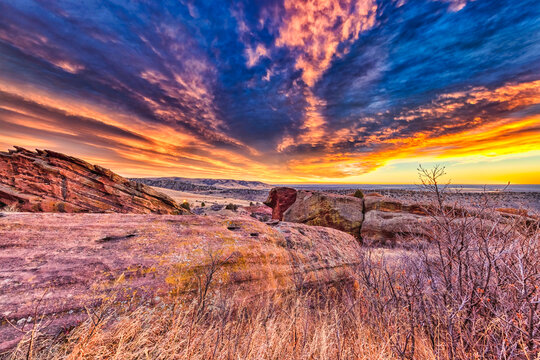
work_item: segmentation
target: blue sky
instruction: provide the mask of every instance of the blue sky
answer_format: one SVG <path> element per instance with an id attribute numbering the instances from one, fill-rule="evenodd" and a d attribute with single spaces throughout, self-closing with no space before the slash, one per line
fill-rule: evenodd
<path id="1" fill-rule="evenodd" d="M 37 1 L 19 0 L 0 4 L 0 146 L 43 147 L 72 154 L 109 167 L 125 175 L 168 175 L 253 178 L 270 181 L 388 182 L 396 163 L 441 162 L 457 167 L 461 182 L 468 182 L 463 163 L 478 162 L 486 172 L 485 183 L 501 177 L 502 165 L 513 159 L 529 164 L 530 171 L 508 174 L 513 182 L 539 182 L 540 118 L 540 7 L 537 1 L 468 1 L 464 0 L 258 1 Z M 483 181 L 475 175 L 469 182 Z"/>

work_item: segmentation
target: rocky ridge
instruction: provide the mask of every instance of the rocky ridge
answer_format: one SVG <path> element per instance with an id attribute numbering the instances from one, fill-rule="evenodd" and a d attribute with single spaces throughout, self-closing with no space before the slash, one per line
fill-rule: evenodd
<path id="1" fill-rule="evenodd" d="M 0 208 L 8 206 L 20 211 L 35 212 L 97 212 L 181 214 L 189 213 L 169 197 L 143 184 L 134 182 L 120 176 L 109 170 L 97 165 L 93 165 L 80 159 L 48 150 L 42 150 L 30 151 L 20 147 L 16 147 L 8 152 L 0 152 Z"/>
<path id="2" fill-rule="evenodd" d="M 271 187 L 270 185 L 257 181 L 252 181 L 228 179 L 192 178 L 178 177 L 159 177 L 157 178 L 132 178 L 131 180 L 142 183 L 147 185 L 167 188 L 175 190 L 190 191 L 199 191 L 225 189 L 263 190 L 268 191 Z"/>

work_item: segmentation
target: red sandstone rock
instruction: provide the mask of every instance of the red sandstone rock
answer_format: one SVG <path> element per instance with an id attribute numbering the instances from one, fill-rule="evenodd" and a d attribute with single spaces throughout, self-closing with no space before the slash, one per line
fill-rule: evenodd
<path id="1" fill-rule="evenodd" d="M 269 207 L 265 205 L 254 205 L 252 206 L 243 207 L 243 208 L 251 217 L 255 218 L 260 221 L 265 222 L 269 221 L 272 218 L 272 214 L 273 210 Z"/>
<path id="2" fill-rule="evenodd" d="M 37 150 L 33 152 L 16 146 L 16 150 L 11 150 L 7 153 L 0 151 L 0 208 L 7 206 L 12 206 L 21 211 L 38 212 L 109 212 L 134 213 L 188 214 L 188 211 L 180 207 L 169 197 L 160 193 L 148 186 L 128 180 L 100 166 L 90 164 L 80 159 L 47 150 Z"/>
<path id="3" fill-rule="evenodd" d="M 272 207 L 272 219 L 281 220 L 283 219 L 283 213 L 296 201 L 297 193 L 296 189 L 285 187 L 278 187 L 270 190 L 268 198 L 264 203 L 266 205 Z"/>
<path id="4" fill-rule="evenodd" d="M 193 290 L 197 272 L 204 272 L 209 263 L 209 254 L 217 254 L 227 261 L 215 275 L 214 287 L 226 289 L 238 296 L 255 296 L 263 292 L 350 280 L 351 266 L 357 262 L 360 247 L 353 237 L 337 230 L 282 222 L 272 227 L 249 217 L 230 218 L 219 216 L 190 216 L 114 214 L 6 213 L 0 220 L 0 320 L 0 352 L 14 346 L 22 335 L 3 319 L 7 319 L 19 328 L 30 329 L 36 313 L 44 316 L 43 324 L 49 324 L 44 331 L 54 333 L 88 318 L 85 308 L 99 305 L 103 298 L 117 297 L 126 299 L 135 294 L 136 299 L 154 302 L 157 296 L 164 301 L 176 293 Z"/>

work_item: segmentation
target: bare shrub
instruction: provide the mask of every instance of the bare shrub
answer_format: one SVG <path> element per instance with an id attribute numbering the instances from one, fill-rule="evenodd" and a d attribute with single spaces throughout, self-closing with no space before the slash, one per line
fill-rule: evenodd
<path id="1" fill-rule="evenodd" d="M 415 339 L 428 337 L 430 346 L 438 358 L 459 359 L 533 359 L 540 350 L 540 313 L 539 309 L 540 259 L 539 233 L 538 223 L 527 223 L 518 217 L 510 218 L 499 216 L 486 196 L 484 201 L 471 208 L 458 203 L 446 204 L 446 185 L 440 185 L 439 180 L 444 174 L 444 168 L 436 167 L 429 170 L 419 168 L 423 187 L 431 192 L 434 198 L 433 204 L 425 209 L 431 218 L 428 237 L 419 240 L 430 240 L 429 246 L 419 248 L 419 256 L 409 256 L 400 261 L 400 266 L 386 264 L 383 259 L 373 259 L 369 251 L 362 254 L 358 274 L 370 316 L 368 320 L 371 325 L 382 329 L 392 329 L 393 335 L 389 339 L 397 356 L 408 359 L 415 358 Z"/>
<path id="2" fill-rule="evenodd" d="M 232 203 L 230 203 L 225 206 L 225 209 L 235 211 L 235 213 L 238 209 L 239 207 L 240 206 Z"/>

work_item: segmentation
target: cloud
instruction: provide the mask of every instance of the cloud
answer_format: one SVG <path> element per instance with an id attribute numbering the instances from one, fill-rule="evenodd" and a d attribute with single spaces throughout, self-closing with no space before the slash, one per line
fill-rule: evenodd
<path id="1" fill-rule="evenodd" d="M 429 104 L 401 112 L 395 116 L 393 125 L 365 135 L 364 128 L 347 129 L 334 133 L 332 139 L 326 142 L 327 147 L 308 157 L 291 160 L 290 169 L 299 175 L 306 173 L 325 178 L 342 177 L 367 173 L 383 166 L 392 160 L 430 157 L 443 159 L 476 156 L 500 156 L 538 150 L 538 139 L 540 135 L 540 115 L 534 112 L 525 116 L 513 116 L 523 110 L 540 103 L 540 81 L 516 84 L 512 83 L 491 90 L 481 87 L 458 92 L 443 94 L 439 96 Z"/>
<path id="2" fill-rule="evenodd" d="M 260 44 L 257 44 L 255 48 L 256 49 L 250 48 L 248 47 L 246 51 L 247 61 L 247 66 L 250 68 L 256 65 L 262 57 L 266 57 L 268 54 L 268 52 L 264 45 Z"/>
<path id="3" fill-rule="evenodd" d="M 368 30 L 374 26 L 377 6 L 374 0 L 345 1 L 331 0 L 300 1 L 286 0 L 284 4 L 285 10 L 284 20 L 279 30 L 279 36 L 276 40 L 277 47 L 289 47 L 295 56 L 295 68 L 301 71 L 301 78 L 307 86 L 303 91 L 306 102 L 303 123 L 298 129 L 300 133 L 294 140 L 294 144 L 310 144 L 315 146 L 322 141 L 327 131 L 325 118 L 321 110 L 326 106 L 326 101 L 316 96 L 312 89 L 323 73 L 329 69 L 333 60 L 348 53 L 351 45 L 357 40 L 361 32 Z M 278 151 L 284 151 L 291 143 L 291 135 L 287 133 L 277 147 Z"/>
<path id="4" fill-rule="evenodd" d="M 263 2 L 233 1 L 132 2 L 121 0 L 111 3 L 90 1 L 80 4 L 28 0 L 0 3 L 0 146 L 45 147 L 79 156 L 129 175 L 170 175 L 257 178 L 279 182 L 286 180 L 340 180 L 379 169 L 389 163 L 406 158 L 496 157 L 528 152 L 539 146 L 533 141 L 538 135 L 540 52 L 540 24 L 534 1 L 397 1 L 393 0 L 323 1 L 268 0 Z"/>
<path id="5" fill-rule="evenodd" d="M 286 46 L 297 50 L 296 68 L 302 70 L 302 78 L 307 85 L 311 87 L 329 67 L 334 56 L 340 56 L 348 52 L 348 47 L 356 41 L 360 33 L 374 27 L 377 6 L 374 0 L 344 1 L 333 0 L 329 1 L 324 0 L 302 1 L 286 0 L 284 5 L 286 12 L 285 18 L 279 32 L 279 36 L 276 40 L 277 46 Z"/>

